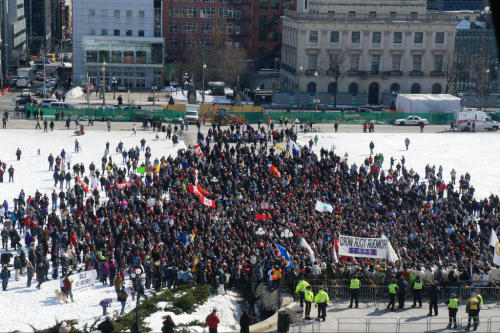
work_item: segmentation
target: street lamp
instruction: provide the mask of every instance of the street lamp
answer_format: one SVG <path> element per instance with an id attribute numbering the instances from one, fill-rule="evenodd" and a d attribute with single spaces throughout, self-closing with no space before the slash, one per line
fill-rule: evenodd
<path id="1" fill-rule="evenodd" d="M 319 77 L 319 72 L 315 70 L 314 75 L 316 77 L 316 81 L 315 98 L 315 110 L 317 113 L 318 101 L 318 93 Z"/>
<path id="2" fill-rule="evenodd" d="M 103 73 L 101 85 L 102 87 L 102 105 L 104 108 L 105 104 L 105 78 L 106 72 L 105 74 L 106 66 L 106 61 L 104 60 L 102 65 L 101 70 Z"/>
<path id="3" fill-rule="evenodd" d="M 203 58 L 202 73 L 202 104 L 204 104 L 205 98 L 205 70 L 207 67 L 207 66 Z"/>
<path id="4" fill-rule="evenodd" d="M 132 271 L 130 275 L 133 281 L 134 279 L 135 283 L 135 288 L 138 292 L 139 288 L 139 284 L 143 283 L 142 282 L 141 279 L 145 277 L 145 275 L 141 267 L 138 267 Z M 139 327 L 138 311 L 140 294 L 137 292 L 136 306 L 135 311 L 135 321 L 132 326 L 131 328 L 131 332 L 140 332 Z"/>
<path id="5" fill-rule="evenodd" d="M 152 89 L 153 99 L 153 105 L 155 105 L 155 91 L 157 90 L 157 86 L 155 85 L 154 85 L 150 88 Z"/>
<path id="6" fill-rule="evenodd" d="M 114 100 L 116 98 L 115 93 L 116 95 L 116 91 L 117 79 L 114 77 L 112 77 L 113 93 L 113 98 Z"/>

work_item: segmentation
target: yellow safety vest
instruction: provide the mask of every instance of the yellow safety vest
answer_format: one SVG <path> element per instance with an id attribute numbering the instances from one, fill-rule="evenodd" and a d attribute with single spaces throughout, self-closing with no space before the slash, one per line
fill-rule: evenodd
<path id="1" fill-rule="evenodd" d="M 479 294 L 475 297 L 479 299 L 479 304 L 481 308 L 483 305 L 483 299 L 481 295 Z"/>
<path id="2" fill-rule="evenodd" d="M 458 299 L 456 298 L 450 298 L 449 300 L 448 307 L 452 309 L 457 309 L 458 307 Z"/>
<path id="3" fill-rule="evenodd" d="M 479 303 L 480 303 L 478 299 L 476 298 L 471 298 L 468 300 L 469 304 L 469 309 L 472 310 L 479 310 Z"/>
<path id="4" fill-rule="evenodd" d="M 359 279 L 351 279 L 350 282 L 350 289 L 359 289 L 360 287 L 360 283 Z"/>
<path id="5" fill-rule="evenodd" d="M 319 304 L 320 303 L 327 303 L 329 300 L 328 294 L 325 291 L 321 290 L 316 294 L 316 295 L 314 299 L 315 303 Z"/>
<path id="6" fill-rule="evenodd" d="M 396 294 L 396 284 L 391 284 L 387 287 L 389 288 L 389 293 L 392 294 Z"/>
<path id="7" fill-rule="evenodd" d="M 414 287 L 412 287 L 416 290 L 420 290 L 423 289 L 423 282 L 415 282 L 414 285 Z"/>
<path id="8" fill-rule="evenodd" d="M 296 291 L 294 292 L 298 293 L 305 290 L 310 284 L 306 281 L 304 280 L 300 280 L 297 285 L 296 287 Z"/>
<path id="9" fill-rule="evenodd" d="M 314 294 L 313 292 L 309 290 L 306 290 L 304 291 L 305 301 L 308 302 L 312 303 L 314 299 Z"/>

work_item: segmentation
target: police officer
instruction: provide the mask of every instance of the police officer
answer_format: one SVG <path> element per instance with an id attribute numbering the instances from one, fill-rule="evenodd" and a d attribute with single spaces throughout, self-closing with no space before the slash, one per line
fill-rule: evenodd
<path id="1" fill-rule="evenodd" d="M 306 289 L 309 285 L 309 283 L 301 276 L 300 280 L 297 285 L 296 288 L 295 293 L 298 294 L 300 303 L 300 307 L 302 307 L 303 309 L 304 293 Z"/>
<path id="2" fill-rule="evenodd" d="M 480 293 L 479 289 L 476 289 L 475 291 L 476 297 L 479 301 L 480 302 L 478 312 L 478 315 L 483 305 L 483 299 Z"/>
<path id="3" fill-rule="evenodd" d="M 358 308 L 358 298 L 360 287 L 360 282 L 357 275 L 350 280 L 350 303 L 349 308 L 352 308 L 353 304 L 353 300 L 355 300 L 355 308 Z"/>
<path id="4" fill-rule="evenodd" d="M 412 289 L 413 291 L 413 303 L 412 307 L 415 308 L 418 300 L 419 306 L 421 309 L 422 305 L 422 300 L 421 296 L 423 288 L 423 282 L 421 281 L 419 276 L 418 275 L 413 283 Z"/>
<path id="5" fill-rule="evenodd" d="M 312 286 L 308 285 L 306 288 L 305 292 L 304 290 L 305 308 L 305 319 L 307 320 L 311 320 L 310 315 L 312 302 L 314 301 L 314 294 L 312 290 Z"/>
<path id="6" fill-rule="evenodd" d="M 466 313 L 468 313 L 468 323 L 466 329 L 468 332 L 470 329 L 472 320 L 474 321 L 473 328 L 476 331 L 479 324 L 479 318 L 478 318 L 480 306 L 480 300 L 477 298 L 477 294 L 474 294 L 472 297 L 467 300 L 466 307 Z"/>
<path id="7" fill-rule="evenodd" d="M 327 303 L 329 302 L 329 298 L 328 294 L 324 291 L 324 286 L 321 286 L 320 289 L 316 295 L 315 294 L 314 301 L 315 302 L 318 309 L 318 316 L 317 321 L 320 321 L 320 317 L 321 319 L 322 317 L 323 321 L 326 321 L 326 311 Z"/>
<path id="8" fill-rule="evenodd" d="M 388 287 L 389 291 L 389 304 L 387 305 L 387 309 L 390 309 L 391 311 L 395 311 L 395 306 L 396 296 L 398 291 L 398 287 L 396 284 L 396 279 L 393 279 L 391 285 L 390 283 Z"/>
<path id="9" fill-rule="evenodd" d="M 458 309 L 458 300 L 456 297 L 455 293 L 452 293 L 450 299 L 448 300 L 449 318 L 449 323 L 447 326 L 448 329 L 451 328 L 453 322 L 453 327 L 457 329 L 457 322 L 456 317 Z"/>

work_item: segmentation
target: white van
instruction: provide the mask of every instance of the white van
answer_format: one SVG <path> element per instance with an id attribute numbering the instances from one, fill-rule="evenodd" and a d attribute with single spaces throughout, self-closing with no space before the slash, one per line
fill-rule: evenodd
<path id="1" fill-rule="evenodd" d="M 198 122 L 199 118 L 199 105 L 193 104 L 186 104 L 185 109 L 185 114 L 184 121 L 187 123 L 194 123 Z"/>
<path id="2" fill-rule="evenodd" d="M 491 117 L 484 112 L 480 111 L 470 110 L 464 109 L 455 113 L 455 126 L 458 130 L 463 131 L 497 131 L 499 128 L 499 123 L 495 121 L 492 121 Z"/>
<path id="3" fill-rule="evenodd" d="M 49 108 L 58 109 L 72 109 L 75 107 L 71 104 L 62 102 L 52 102 L 49 104 Z"/>

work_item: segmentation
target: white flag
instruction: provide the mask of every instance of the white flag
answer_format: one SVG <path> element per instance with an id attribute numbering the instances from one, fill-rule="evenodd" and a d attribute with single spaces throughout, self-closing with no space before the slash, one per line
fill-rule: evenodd
<path id="1" fill-rule="evenodd" d="M 387 255 L 387 260 L 389 260 L 391 262 L 395 262 L 400 259 L 399 258 L 392 246 L 388 238 L 384 235 L 382 235 L 381 239 L 387 239 L 388 250 Z"/>
<path id="2" fill-rule="evenodd" d="M 300 149 L 299 145 L 292 140 L 290 138 L 289 143 L 289 148 L 290 146 L 294 154 L 298 155 L 300 153 Z"/>
<path id="3" fill-rule="evenodd" d="M 314 253 L 311 247 L 303 237 L 301 238 L 300 239 L 300 245 L 308 251 L 311 262 L 312 263 L 317 262 L 316 257 L 315 259 Z"/>
<path id="4" fill-rule="evenodd" d="M 333 212 L 333 208 L 331 204 L 325 203 L 321 201 L 317 200 L 315 206 L 315 210 L 321 212 Z"/>
<path id="5" fill-rule="evenodd" d="M 500 242 L 497 242 L 495 248 L 493 259 L 493 263 L 498 266 L 500 266 Z"/>
<path id="6" fill-rule="evenodd" d="M 495 230 L 492 230 L 491 233 L 489 243 L 490 246 L 495 247 L 498 242 L 499 244 L 499 240 L 496 234 Z"/>

